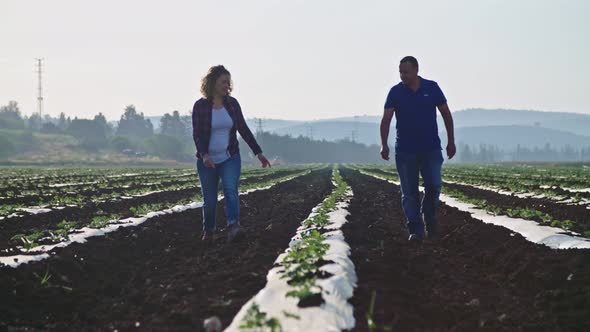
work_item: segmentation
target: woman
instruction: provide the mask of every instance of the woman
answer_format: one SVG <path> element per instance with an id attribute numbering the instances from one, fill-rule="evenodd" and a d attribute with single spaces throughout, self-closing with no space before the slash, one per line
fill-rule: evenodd
<path id="1" fill-rule="evenodd" d="M 197 169 L 201 185 L 204 202 L 203 207 L 203 241 L 209 241 L 216 229 L 216 223 L 215 219 L 219 180 L 221 179 L 225 200 L 225 210 L 228 227 L 228 241 L 232 241 L 240 233 L 239 212 L 239 201 L 238 186 L 241 170 L 241 162 L 236 131 L 239 131 L 241 136 L 261 162 L 263 167 L 272 166 L 263 154 L 252 133 L 246 123 L 239 104 L 236 99 L 230 96 L 232 86 L 230 73 L 225 67 L 220 65 L 211 67 L 201 83 L 201 92 L 203 97 L 194 104 L 192 115 L 193 129 L 193 136 L 197 151 Z"/>

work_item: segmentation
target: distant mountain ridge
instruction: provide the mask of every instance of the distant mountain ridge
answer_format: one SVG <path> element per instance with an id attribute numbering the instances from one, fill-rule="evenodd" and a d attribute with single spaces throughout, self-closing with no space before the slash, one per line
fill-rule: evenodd
<path id="1" fill-rule="evenodd" d="M 524 146 L 543 146 L 548 142 L 556 146 L 587 146 L 590 138 L 590 115 L 571 113 L 561 113 L 523 110 L 489 109 L 469 109 L 452 113 L 457 134 L 457 142 L 464 140 L 472 144 L 476 141 L 480 143 L 500 146 L 516 146 L 510 143 L 518 141 Z M 284 135 L 313 137 L 315 139 L 323 139 L 331 141 L 346 139 L 353 140 L 366 144 L 380 144 L 379 130 L 380 116 L 362 115 L 358 116 L 308 121 L 298 121 L 263 119 L 262 124 L 263 130 Z M 447 139 L 443 119 L 439 116 L 438 123 L 441 139 Z M 395 118 L 391 124 L 390 137 L 390 145 L 395 142 Z M 252 119 L 247 119 L 249 124 L 254 131 L 258 124 Z M 482 136 L 475 140 L 474 133 L 478 130 L 482 130 Z M 528 139 L 520 133 L 530 134 L 535 138 Z M 511 135 L 519 138 L 515 140 L 510 140 Z M 476 130 L 470 130 L 465 128 L 479 128 Z"/>
<path id="2" fill-rule="evenodd" d="M 495 109 L 472 108 L 453 112 L 453 116 L 457 127 L 471 127 L 501 125 L 513 125 L 536 126 L 566 131 L 586 136 L 590 136 L 590 114 L 559 112 L 552 112 L 529 110 Z M 335 118 L 326 120 L 317 120 L 313 122 L 335 121 L 342 122 L 357 122 L 380 123 L 382 116 L 363 115 L 359 116 Z M 442 124 L 442 117 L 438 116 L 439 125 Z"/>
<path id="3" fill-rule="evenodd" d="M 550 112 L 527 110 L 491 109 L 474 108 L 453 112 L 456 135 L 456 141 L 471 144 L 486 144 L 500 146 L 515 146 L 514 142 L 519 142 L 524 146 L 543 146 L 547 143 L 557 146 L 569 145 L 574 147 L 587 146 L 590 138 L 590 115 L 576 113 Z M 369 145 L 380 144 L 379 124 L 382 116 L 368 115 L 361 115 L 348 117 L 303 121 L 299 120 L 261 119 L 262 130 L 282 135 L 290 135 L 294 137 L 303 136 L 315 139 L 331 141 L 342 140 L 352 140 Z M 441 139 L 446 140 L 446 134 L 442 118 L 438 115 L 438 125 Z M 259 126 L 258 119 L 250 118 L 246 121 L 253 132 L 257 131 Z M 395 117 L 392 123 L 390 133 L 390 145 L 395 143 Z M 159 127 L 159 116 L 149 116 L 155 128 Z"/>
<path id="4" fill-rule="evenodd" d="M 563 147 L 567 146 L 576 147 L 590 147 L 590 137 L 559 130 L 538 127 L 510 125 L 512 126 L 463 127 L 456 129 L 455 136 L 456 142 L 460 142 L 471 145 L 491 144 L 506 149 L 514 149 L 518 144 L 522 147 L 542 147 L 546 145 L 553 147 Z M 440 133 L 441 140 L 445 145 L 446 139 L 446 134 Z"/>
<path id="5" fill-rule="evenodd" d="M 456 119 L 457 127 L 505 126 L 512 125 L 529 126 L 553 129 L 572 133 L 585 136 L 590 136 L 590 115 L 576 113 L 554 112 L 531 111 L 527 110 L 491 109 L 467 109 L 453 114 Z"/>

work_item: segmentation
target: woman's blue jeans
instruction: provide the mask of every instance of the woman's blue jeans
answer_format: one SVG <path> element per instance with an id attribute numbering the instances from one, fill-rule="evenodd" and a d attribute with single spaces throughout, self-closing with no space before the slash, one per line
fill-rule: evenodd
<path id="1" fill-rule="evenodd" d="M 221 180 L 225 201 L 225 211 L 228 225 L 232 225 L 239 222 L 239 197 L 238 188 L 241 171 L 241 158 L 239 153 L 221 163 L 215 164 L 215 168 L 210 168 L 206 167 L 200 158 L 197 162 L 197 170 L 200 181 L 203 198 L 203 230 L 209 232 L 215 231 L 216 227 L 216 208 L 218 197 L 218 190 L 219 180 Z"/>

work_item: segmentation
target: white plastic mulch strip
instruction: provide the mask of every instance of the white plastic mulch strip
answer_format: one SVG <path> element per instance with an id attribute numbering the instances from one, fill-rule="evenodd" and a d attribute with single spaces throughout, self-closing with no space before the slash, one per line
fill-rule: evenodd
<path id="1" fill-rule="evenodd" d="M 192 202 L 185 205 L 177 205 L 171 208 L 160 211 L 150 212 L 142 217 L 132 217 L 115 221 L 111 224 L 99 229 L 86 227 L 77 230 L 73 233 L 69 233 L 69 240 L 50 245 L 43 245 L 32 248 L 28 251 L 35 253 L 31 255 L 16 255 L 0 257 L 0 266 L 5 265 L 12 267 L 18 267 L 19 265 L 33 261 L 39 261 L 50 257 L 49 252 L 56 248 L 62 248 L 74 243 L 85 243 L 89 237 L 101 236 L 117 230 L 121 227 L 130 227 L 139 225 L 152 218 L 163 215 L 177 213 L 192 209 L 202 208 L 203 202 Z M 277 184 L 291 180 L 295 178 L 310 173 L 304 172 L 299 174 L 280 180 L 270 185 L 263 187 L 249 189 L 239 194 L 245 195 L 255 191 L 269 189 Z M 224 197 L 220 195 L 219 198 Z"/>
<path id="2" fill-rule="evenodd" d="M 441 193 L 440 199 L 450 206 L 458 208 L 459 210 L 471 213 L 472 217 L 479 220 L 504 227 L 522 235 L 529 241 L 545 245 L 554 249 L 590 249 L 590 240 L 585 238 L 563 234 L 565 231 L 559 228 L 540 225 L 536 222 L 519 218 L 513 218 L 503 215 L 489 215 L 486 211 L 479 209 L 472 204 L 461 202 L 454 198 Z"/>
<path id="3" fill-rule="evenodd" d="M 572 192 L 581 192 L 590 193 L 590 188 L 562 188 L 560 189 L 566 190 Z"/>
<path id="4" fill-rule="evenodd" d="M 471 184 L 459 182 L 444 180 L 445 183 L 467 186 L 483 190 L 492 191 L 499 194 L 509 196 L 515 196 L 519 198 L 545 198 L 553 201 L 558 204 L 579 205 L 590 205 L 590 200 L 582 199 L 578 200 L 571 198 L 566 200 L 566 197 L 557 195 L 553 196 L 548 196 L 544 194 L 540 194 L 531 192 L 514 192 L 501 189 L 496 187 Z M 584 192 L 584 189 L 579 189 L 578 192 Z M 551 188 L 545 185 L 546 189 Z M 587 208 L 590 209 L 590 206 Z"/>
<path id="5" fill-rule="evenodd" d="M 117 224 L 111 224 L 99 229 L 86 227 L 79 229 L 74 233 L 69 234 L 69 240 L 60 242 L 52 245 L 43 245 L 30 249 L 31 252 L 41 252 L 41 254 L 29 255 L 19 255 L 0 257 L 0 264 L 4 264 L 12 267 L 16 267 L 25 263 L 42 260 L 50 257 L 48 252 L 56 248 L 62 248 L 74 243 L 85 243 L 87 238 L 104 235 L 117 230 L 121 227 L 130 227 L 139 225 L 151 218 L 167 214 L 175 213 L 198 208 L 202 206 L 202 202 L 194 202 L 184 205 L 177 205 L 169 209 L 149 213 L 142 217 L 131 217 L 117 221 Z"/>
<path id="6" fill-rule="evenodd" d="M 469 212 L 473 218 L 483 222 L 501 226 L 520 234 L 527 240 L 535 243 L 542 244 L 554 249 L 590 249 L 590 240 L 582 237 L 564 234 L 568 232 L 560 228 L 540 225 L 536 222 L 519 218 L 513 218 L 503 215 L 494 216 L 489 214 L 484 210 L 480 209 L 471 204 L 458 201 L 459 200 L 444 194 L 440 194 L 440 200 L 446 204 L 465 212 Z M 361 171 L 362 173 L 394 184 L 399 185 L 399 182 L 389 180 L 380 176 Z M 419 190 L 424 190 L 421 186 Z"/>
<path id="7" fill-rule="evenodd" d="M 49 184 L 48 187 L 57 188 L 59 188 L 69 186 L 79 186 L 83 185 L 96 184 L 100 182 L 98 181 L 94 181 L 92 182 L 88 182 L 70 183 L 63 183 Z"/>
<path id="8" fill-rule="evenodd" d="M 110 175 L 105 177 L 108 178 L 114 178 L 129 177 L 141 175 L 151 174 L 149 173 L 123 173 L 125 174 Z"/>
<path id="9" fill-rule="evenodd" d="M 29 207 L 27 208 L 19 208 L 15 210 L 19 211 L 23 211 L 32 214 L 37 214 L 48 213 L 61 208 L 56 206 L 54 209 L 50 208 L 36 207 Z M 125 200 L 134 198 L 139 197 L 143 197 L 157 193 L 166 192 L 168 190 L 155 190 L 157 191 L 152 191 L 140 194 L 136 194 L 129 196 L 120 196 L 120 200 Z M 26 215 L 21 215 L 14 213 L 7 216 L 6 215 L 6 219 L 17 217 L 23 217 Z M 67 207 L 75 207 L 79 205 L 71 204 Z M 169 192 L 171 192 L 186 189 L 184 188 L 180 189 L 176 189 Z M 106 200 L 100 200 L 94 202 L 106 202 Z M 1 220 L 5 218 L 0 219 Z"/>
<path id="10" fill-rule="evenodd" d="M 35 215 L 36 214 L 46 213 L 52 211 L 52 209 L 46 208 L 20 208 L 17 210 L 22 211 Z"/>
<path id="11" fill-rule="evenodd" d="M 320 270 L 333 274 L 327 279 L 318 279 L 317 284 L 322 290 L 321 294 L 324 301 L 321 306 L 301 308 L 297 306 L 299 299 L 295 297 L 287 297 L 287 292 L 294 290 L 282 276 L 283 267 L 279 266 L 272 269 L 267 273 L 267 285 L 243 306 L 225 331 L 242 331 L 239 326 L 244 323 L 248 310 L 255 304 L 259 307 L 260 312 L 264 312 L 268 318 L 273 318 L 278 320 L 283 331 L 338 331 L 352 329 L 355 325 L 352 305 L 348 301 L 352 296 L 357 280 L 354 265 L 349 257 L 350 249 L 340 228 L 346 221 L 348 202 L 353 192 L 349 189 L 345 200 L 337 203 L 335 211 L 329 213 L 330 226 L 326 227 L 330 232 L 324 233 L 325 241 L 330 247 L 323 260 L 335 262 L 322 266 Z M 289 247 L 300 241 L 302 233 L 310 229 L 301 225 L 292 239 Z M 308 219 L 316 215 L 321 204 L 313 209 Z M 284 256 L 288 253 L 288 249 L 274 262 L 280 264 Z"/>

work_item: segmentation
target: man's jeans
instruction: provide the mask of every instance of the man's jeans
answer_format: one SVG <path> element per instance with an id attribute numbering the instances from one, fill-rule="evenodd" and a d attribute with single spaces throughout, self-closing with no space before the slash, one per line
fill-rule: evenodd
<path id="1" fill-rule="evenodd" d="M 424 222 L 430 225 L 436 225 L 436 209 L 439 203 L 439 197 L 442 186 L 442 180 L 441 171 L 443 160 L 442 150 L 437 150 L 421 153 L 412 153 L 397 151 L 395 155 L 396 165 L 400 180 L 402 196 L 402 206 L 406 217 L 408 230 L 410 234 L 415 234 L 424 235 Z M 424 183 L 425 193 L 422 202 L 420 202 L 419 183 L 419 173 L 421 173 Z M 425 217 L 422 221 L 422 213 Z"/>
<path id="2" fill-rule="evenodd" d="M 238 187 L 241 170 L 241 158 L 239 154 L 238 153 L 221 163 L 215 164 L 215 168 L 207 168 L 201 159 L 197 160 L 197 170 L 200 181 L 204 203 L 202 208 L 204 221 L 203 230 L 209 232 L 215 231 L 216 227 L 216 208 L 218 196 L 218 188 L 219 180 L 221 180 L 225 201 L 225 211 L 228 225 L 232 225 L 238 222 L 239 218 L 239 200 Z"/>

